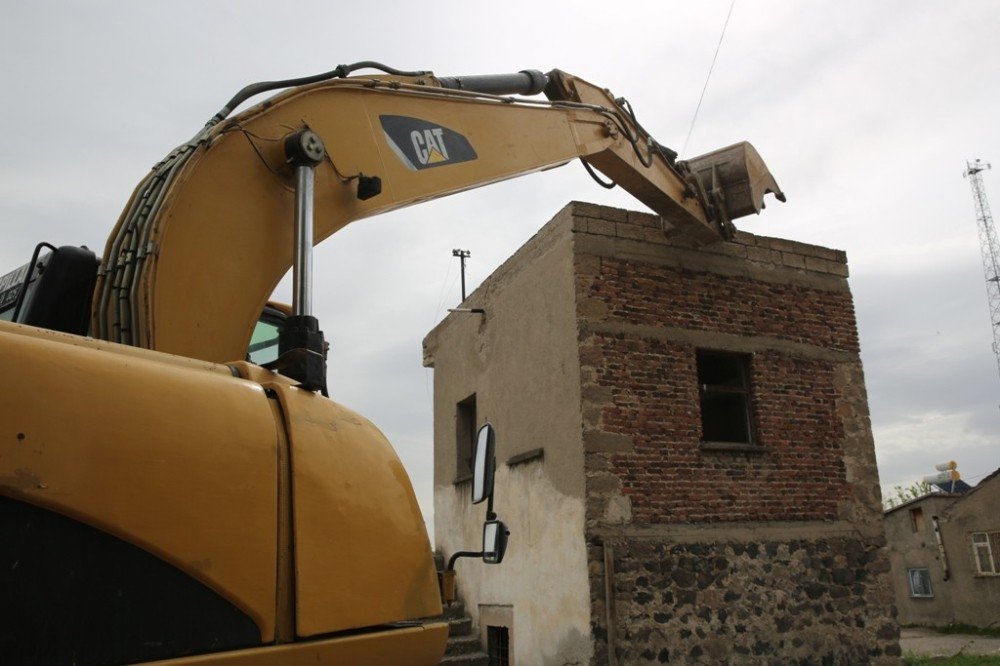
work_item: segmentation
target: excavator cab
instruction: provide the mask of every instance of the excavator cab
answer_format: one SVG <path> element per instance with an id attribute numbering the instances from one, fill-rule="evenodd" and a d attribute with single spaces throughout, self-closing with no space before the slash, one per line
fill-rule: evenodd
<path id="1" fill-rule="evenodd" d="M 89 326 L 91 302 L 99 263 L 95 254 L 86 247 L 63 246 L 58 248 L 44 241 L 36 246 L 30 261 L 0 278 L 0 319 L 78 335 L 86 335 Z"/>
<path id="2" fill-rule="evenodd" d="M 43 241 L 37 245 L 29 262 L 0 277 L 0 320 L 24 324 L 46 329 L 79 335 L 89 334 L 90 314 L 99 261 L 94 252 L 85 247 L 65 246 L 57 247 Z M 265 306 L 255 327 L 245 360 L 262 366 L 278 359 L 279 330 L 291 311 L 287 305 L 270 301 Z"/>

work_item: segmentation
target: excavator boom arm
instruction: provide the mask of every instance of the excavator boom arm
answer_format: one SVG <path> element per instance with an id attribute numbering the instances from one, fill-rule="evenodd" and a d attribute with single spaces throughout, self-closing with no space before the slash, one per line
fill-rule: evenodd
<path id="1" fill-rule="evenodd" d="M 96 337 L 216 362 L 238 361 L 243 356 L 260 311 L 293 260 L 294 175 L 285 160 L 284 139 L 304 127 L 321 136 L 326 151 L 315 173 L 315 245 L 355 220 L 583 158 L 661 215 L 666 227 L 702 243 L 723 239 L 729 218 L 714 166 L 707 177 L 670 157 L 606 91 L 557 70 L 546 77 L 549 102 L 502 96 L 496 77 L 435 78 L 426 74 L 339 78 L 293 88 L 228 120 L 217 117 L 203 131 L 169 155 L 140 183 L 107 243 L 94 297 L 92 332 Z M 525 88 L 538 88 L 538 73 L 526 73 Z M 779 191 L 768 173 L 764 190 Z"/>

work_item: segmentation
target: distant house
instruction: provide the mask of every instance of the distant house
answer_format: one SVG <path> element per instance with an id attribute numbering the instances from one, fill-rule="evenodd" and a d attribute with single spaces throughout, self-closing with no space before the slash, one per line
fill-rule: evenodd
<path id="1" fill-rule="evenodd" d="M 1000 468 L 966 493 L 934 493 L 906 503 L 885 512 L 885 526 L 892 569 L 892 579 L 899 612 L 898 620 L 901 625 L 913 624 L 937 626 L 963 624 L 984 627 L 1000 627 Z"/>

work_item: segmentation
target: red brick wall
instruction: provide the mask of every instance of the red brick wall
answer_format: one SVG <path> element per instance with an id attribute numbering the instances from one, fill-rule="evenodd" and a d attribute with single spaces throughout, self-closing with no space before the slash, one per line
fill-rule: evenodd
<path id="1" fill-rule="evenodd" d="M 673 269 L 605 257 L 601 259 L 599 272 L 586 291 L 586 296 L 604 302 L 609 310 L 609 319 L 630 323 L 713 331 L 748 336 L 764 336 L 837 350 L 857 352 L 859 348 L 852 300 L 849 292 L 823 290 L 784 283 L 755 281 L 748 278 Z"/>
<path id="2" fill-rule="evenodd" d="M 600 270 L 582 282 L 582 296 L 604 302 L 608 313 L 601 318 L 602 332 L 585 333 L 581 343 L 581 363 L 585 377 L 613 397 L 600 406 L 600 432 L 631 438 L 632 450 L 589 454 L 604 457 L 602 465 L 620 479 L 621 494 L 630 498 L 633 524 L 734 521 L 837 519 L 837 503 L 849 495 L 843 460 L 844 428 L 838 412 L 834 362 L 771 350 L 754 353 L 750 361 L 752 402 L 757 452 L 703 450 L 695 352 L 698 346 L 713 350 L 712 333 L 727 333 L 752 338 L 804 343 L 825 350 L 856 352 L 858 344 L 850 293 L 667 268 L 602 257 Z M 627 326 L 636 324 L 661 328 L 682 328 L 705 332 L 705 342 L 679 342 L 652 335 L 644 337 Z M 625 324 L 619 333 L 606 332 L 616 323 Z"/>

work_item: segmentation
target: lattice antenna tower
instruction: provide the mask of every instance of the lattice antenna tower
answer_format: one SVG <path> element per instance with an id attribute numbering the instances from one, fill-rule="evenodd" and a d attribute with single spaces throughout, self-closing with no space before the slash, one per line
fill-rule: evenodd
<path id="1" fill-rule="evenodd" d="M 968 178 L 972 188 L 979 235 L 993 338 L 993 350 L 997 361 L 998 373 L 1000 373 L 1000 249 L 982 179 L 981 172 L 991 168 L 990 164 L 977 159 L 974 163 L 967 162 L 967 167 L 963 175 Z"/>

